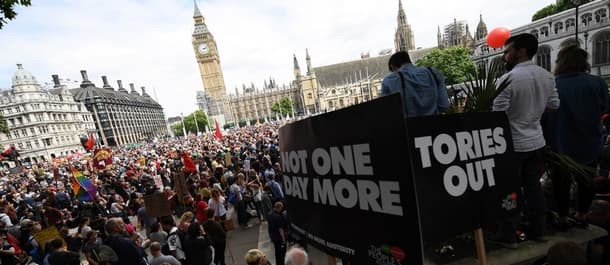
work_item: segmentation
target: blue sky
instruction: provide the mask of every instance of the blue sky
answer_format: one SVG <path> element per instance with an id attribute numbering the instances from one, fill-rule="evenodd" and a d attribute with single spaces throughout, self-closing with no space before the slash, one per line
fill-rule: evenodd
<path id="1" fill-rule="evenodd" d="M 22 63 L 24 67 L 35 75 L 40 83 L 51 82 L 51 74 L 58 74 L 61 78 L 80 79 L 80 70 L 87 70 L 91 80 L 101 87 L 101 75 L 107 75 L 112 85 L 116 87 L 116 79 L 122 79 L 124 84 L 133 83 L 138 87 L 145 86 L 149 94 L 153 95 L 153 88 L 168 117 L 195 110 L 195 91 L 203 89 L 191 43 L 193 4 L 190 0 L 35 0 L 31 7 L 17 9 L 19 15 L 0 31 L 0 88 L 9 88 L 17 63 Z M 259 86 L 271 76 L 280 84 L 289 83 L 292 78 L 292 55 L 296 54 L 303 70 L 305 66 L 305 48 L 309 49 L 313 65 L 318 66 L 357 59 L 362 51 L 370 51 L 372 55 L 383 49 L 392 48 L 399 0 L 197 0 L 198 4 L 209 28 L 218 43 L 227 91 L 233 94 L 236 86 L 253 83 Z M 466 0 L 428 0 L 424 1 L 403 1 L 408 21 L 412 25 L 416 47 L 436 46 L 437 25 L 442 27 L 455 19 L 468 21 L 471 30 L 475 30 L 481 12 L 489 30 L 499 26 L 513 28 L 527 24 L 535 11 L 555 1 L 552 0 L 514 0 L 510 1 Z"/>

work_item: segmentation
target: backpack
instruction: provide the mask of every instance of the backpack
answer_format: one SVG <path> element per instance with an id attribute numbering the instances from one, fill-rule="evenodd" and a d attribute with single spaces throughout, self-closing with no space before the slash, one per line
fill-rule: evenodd
<path id="1" fill-rule="evenodd" d="M 179 229 L 176 230 L 176 231 L 169 234 L 168 233 L 167 241 L 162 245 L 161 250 L 162 254 L 165 255 L 171 255 L 171 252 L 169 248 L 169 241 L 171 236 L 176 235 L 177 235 L 178 239 L 180 242 L 180 247 L 176 247 L 179 249 L 181 249 L 183 243 L 185 242 L 186 234 Z"/>

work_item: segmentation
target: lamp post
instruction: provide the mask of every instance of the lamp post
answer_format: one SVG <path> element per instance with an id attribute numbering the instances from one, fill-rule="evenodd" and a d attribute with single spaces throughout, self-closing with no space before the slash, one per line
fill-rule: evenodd
<path id="1" fill-rule="evenodd" d="M 181 113 L 181 118 L 183 133 L 184 138 L 188 137 L 187 136 L 185 126 L 184 120 L 183 113 Z"/>
<path id="2" fill-rule="evenodd" d="M 575 6 L 575 38 L 576 44 L 579 48 L 580 47 L 580 43 L 578 38 L 578 34 L 579 16 L 579 5 L 581 4 L 581 0 L 572 0 L 572 2 Z"/>
<path id="3" fill-rule="evenodd" d="M 197 133 L 198 136 L 200 134 L 200 130 L 198 124 L 197 114 L 197 110 L 193 113 L 193 117 L 195 122 Z"/>
<path id="4" fill-rule="evenodd" d="M 585 50 L 588 50 L 588 32 L 586 32 L 583 34 L 585 38 L 585 43 L 584 41 L 585 45 Z"/>

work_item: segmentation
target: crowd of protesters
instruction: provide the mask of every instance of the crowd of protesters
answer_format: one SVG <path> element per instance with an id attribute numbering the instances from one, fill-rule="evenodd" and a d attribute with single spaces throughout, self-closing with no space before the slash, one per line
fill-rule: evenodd
<path id="1" fill-rule="evenodd" d="M 132 148 L 112 148 L 112 160 L 107 163 L 103 162 L 101 169 L 87 156 L 70 156 L 23 166 L 23 171 L 15 172 L 7 167 L 0 168 L 0 231 L 3 247 L 0 251 L 1 264 L 35 263 L 40 264 L 77 264 L 86 259 L 89 264 L 225 264 L 226 232 L 234 228 L 227 226 L 228 213 L 233 209 L 239 226 L 244 229 L 268 219 L 268 214 L 273 213 L 274 204 L 283 202 L 284 193 L 275 176 L 282 175 L 279 163 L 278 140 L 279 121 L 227 131 L 220 140 L 211 134 L 193 135 L 186 138 L 157 140 Z M 148 215 L 143 197 L 159 193 L 166 193 L 172 215 L 157 217 Z M 73 169 L 82 172 L 96 187 L 94 200 L 82 200 L 75 194 L 73 185 L 83 185 L 73 182 Z M 55 226 L 61 238 L 39 244 L 37 234 Z M 287 222 L 283 220 L 269 225 L 282 232 L 284 251 L 288 227 Z M 178 189 L 177 177 L 182 179 L 183 187 Z M 283 264 L 283 257 L 276 264 Z"/>

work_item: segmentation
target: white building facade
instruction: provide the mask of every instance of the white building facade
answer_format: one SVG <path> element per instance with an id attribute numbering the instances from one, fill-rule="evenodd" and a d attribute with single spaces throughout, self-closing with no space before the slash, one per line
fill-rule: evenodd
<path id="1" fill-rule="evenodd" d="M 44 160 L 50 160 L 54 157 L 66 156 L 77 151 L 83 151 L 80 141 L 80 137 L 94 131 L 95 128 L 92 117 L 83 104 L 75 101 L 69 90 L 63 87 L 44 91 L 33 75 L 18 64 L 17 69 L 12 78 L 12 89 L 0 91 L 0 111 L 9 125 L 9 135 L 0 133 L 0 146 L 3 150 L 12 144 L 19 150 L 21 161 L 34 163 Z"/>
<path id="2" fill-rule="evenodd" d="M 610 25 L 609 14 L 610 4 L 609 0 L 597 0 L 579 6 L 578 19 L 578 41 L 581 47 L 589 53 L 589 61 L 591 65 L 591 74 L 599 75 L 607 80 L 610 78 Z M 526 25 L 511 30 L 511 36 L 523 33 L 530 33 L 538 37 L 539 45 L 538 51 L 534 58 L 535 63 L 552 72 L 554 68 L 559 50 L 567 45 L 575 43 L 576 27 L 576 10 L 573 8 L 551 16 L 538 20 Z M 477 36 L 473 55 L 473 59 L 479 68 L 488 67 L 493 60 L 501 61 L 502 48 L 496 49 L 488 47 L 485 39 L 487 32 L 477 32 Z"/>

